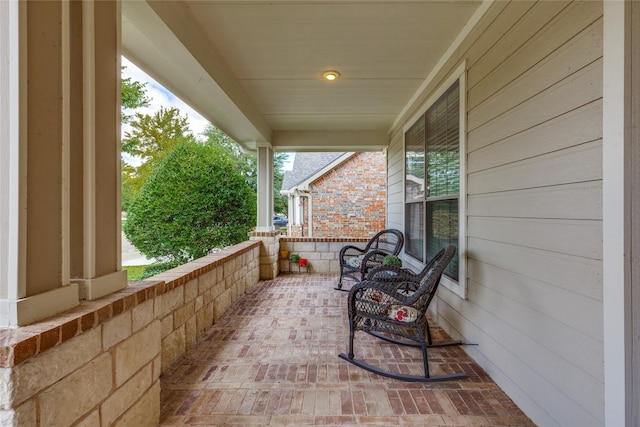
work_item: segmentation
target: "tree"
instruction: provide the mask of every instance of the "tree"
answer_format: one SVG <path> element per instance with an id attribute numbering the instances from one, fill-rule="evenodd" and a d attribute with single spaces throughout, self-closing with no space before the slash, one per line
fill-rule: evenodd
<path id="1" fill-rule="evenodd" d="M 257 163 L 256 156 L 243 151 L 240 145 L 219 129 L 210 124 L 205 130 L 203 134 L 208 144 L 217 145 L 226 149 L 237 161 L 237 167 L 245 177 L 248 185 L 257 193 Z M 282 153 L 275 153 L 274 158 L 274 211 L 283 213 L 287 211 L 287 198 L 281 195 L 280 192 L 284 175 L 283 170 L 286 154 Z"/>
<path id="2" fill-rule="evenodd" d="M 228 246 L 246 240 L 248 232 L 255 228 L 256 214 L 256 195 L 247 184 L 245 178 L 237 168 L 237 162 L 223 147 L 184 140 L 165 158 L 143 186 L 129 208 L 127 221 L 123 225 L 124 232 L 132 244 L 147 256 L 177 265 L 205 255 L 212 249 Z"/>
<path id="3" fill-rule="evenodd" d="M 146 83 L 134 81 L 130 77 L 121 79 L 121 119 L 122 123 L 128 123 L 131 119 L 131 115 L 127 114 L 127 111 L 132 110 L 149 105 L 150 101 L 146 93 Z M 128 165 L 123 158 L 121 161 L 122 203 L 122 209 L 126 211 L 134 194 L 131 184 L 128 179 L 133 171 L 133 169 L 128 167 Z M 122 70 L 126 69 L 123 65 Z"/>
<path id="4" fill-rule="evenodd" d="M 136 195 L 146 180 L 168 154 L 183 140 L 195 140 L 189 129 L 187 118 L 180 115 L 180 111 L 176 108 L 162 108 L 153 115 L 135 113 L 135 119 L 130 122 L 131 130 L 125 133 L 125 137 L 122 141 L 122 151 L 139 160 L 139 164 L 129 163 L 123 167 L 124 177 L 123 184 L 128 185 L 132 194 Z"/>
<path id="5" fill-rule="evenodd" d="M 129 168 L 128 165 L 124 159 L 121 159 L 121 209 L 126 212 L 128 209 L 134 196 L 130 183 L 127 181 Z"/>
<path id="6" fill-rule="evenodd" d="M 128 123 L 132 119 L 130 115 L 126 114 L 126 110 L 131 110 L 149 105 L 150 100 L 146 94 L 146 83 L 141 83 L 137 81 L 133 81 L 130 77 L 128 78 L 121 79 L 121 121 L 124 123 Z M 122 70 L 126 69 L 123 65 Z"/>
<path id="7" fill-rule="evenodd" d="M 236 162 L 235 168 L 244 176 L 247 183 L 256 193 L 257 189 L 257 164 L 255 155 L 245 152 L 239 144 L 221 130 L 213 125 L 209 124 L 205 129 L 203 133 L 205 139 L 205 143 L 223 148 Z"/>
<path id="8" fill-rule="evenodd" d="M 282 184 L 284 179 L 284 163 L 286 159 L 287 155 L 286 153 L 275 153 L 274 158 L 274 211 L 278 213 L 286 213 L 288 210 L 288 200 L 287 196 L 280 194 L 282 188 Z"/>

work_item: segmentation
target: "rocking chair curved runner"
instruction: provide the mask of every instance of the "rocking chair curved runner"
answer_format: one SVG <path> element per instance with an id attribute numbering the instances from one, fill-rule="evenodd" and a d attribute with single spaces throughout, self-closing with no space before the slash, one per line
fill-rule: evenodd
<path id="1" fill-rule="evenodd" d="M 388 255 L 398 255 L 402 249 L 404 242 L 404 237 L 401 231 L 394 229 L 386 229 L 379 232 L 371 238 L 364 248 L 360 248 L 353 245 L 347 245 L 341 248 L 339 255 L 340 267 L 340 277 L 336 289 L 342 291 L 343 281 L 346 277 L 353 280 L 357 283 L 363 280 L 369 269 L 382 265 L 384 257 Z"/>
<path id="2" fill-rule="evenodd" d="M 367 280 L 353 286 L 348 295 L 349 335 L 348 354 L 340 353 L 339 357 L 359 367 L 377 374 L 405 381 L 418 382 L 441 381 L 466 378 L 466 374 L 462 373 L 439 375 L 430 375 L 428 363 L 427 348 L 463 344 L 459 341 L 433 343 L 427 317 L 427 310 L 435 294 L 442 275 L 446 267 L 453 257 L 456 250 L 455 246 L 449 245 L 440 251 L 425 267 L 420 273 L 415 274 L 407 270 L 392 266 L 381 266 L 370 270 Z M 411 375 L 392 372 L 373 366 L 355 358 L 354 353 L 354 339 L 356 331 L 362 331 L 392 343 L 422 348 L 424 375 Z"/>

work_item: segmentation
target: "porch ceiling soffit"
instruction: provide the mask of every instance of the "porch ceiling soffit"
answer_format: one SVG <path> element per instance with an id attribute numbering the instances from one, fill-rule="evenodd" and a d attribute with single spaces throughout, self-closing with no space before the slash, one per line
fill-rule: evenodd
<path id="1" fill-rule="evenodd" d="M 179 1 L 123 0 L 122 5 L 122 47 L 124 55 L 248 150 L 255 150 L 258 143 L 271 142 L 275 151 L 376 151 L 386 148 L 399 119 L 409 113 L 418 96 L 465 34 L 492 0 L 439 1 L 393 0 L 319 2 L 315 0 L 237 0 Z M 320 78 L 321 70 L 337 68 L 343 75 L 337 82 L 327 83 Z"/>
<path id="2" fill-rule="evenodd" d="M 256 150 L 256 142 L 270 142 L 272 130 L 253 105 L 248 96 L 237 82 L 222 58 L 208 40 L 199 31 L 197 26 L 191 25 L 183 7 L 180 2 L 154 2 L 150 4 L 145 1 L 122 1 L 122 53 L 165 87 L 178 97 L 186 101 L 200 114 L 248 150 Z"/>

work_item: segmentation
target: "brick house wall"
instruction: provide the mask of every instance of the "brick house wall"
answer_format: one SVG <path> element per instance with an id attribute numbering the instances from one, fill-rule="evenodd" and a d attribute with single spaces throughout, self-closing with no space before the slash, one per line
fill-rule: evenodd
<path id="1" fill-rule="evenodd" d="M 312 224 L 314 237 L 368 237 L 385 228 L 386 222 L 386 158 L 383 152 L 362 152 L 356 154 L 314 182 L 309 187 L 312 198 Z M 308 198 L 303 199 L 305 213 L 304 218 L 308 218 Z"/>

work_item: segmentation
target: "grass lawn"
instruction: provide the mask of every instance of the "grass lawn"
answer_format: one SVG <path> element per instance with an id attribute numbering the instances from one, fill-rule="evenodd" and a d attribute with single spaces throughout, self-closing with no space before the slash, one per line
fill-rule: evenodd
<path id="1" fill-rule="evenodd" d="M 138 280 L 143 273 L 150 265 L 141 265 L 139 266 L 123 266 L 123 269 L 127 270 L 127 276 L 128 280 Z"/>
<path id="2" fill-rule="evenodd" d="M 161 264 L 152 264 L 136 266 L 123 266 L 123 269 L 127 271 L 127 276 L 128 280 L 143 280 L 142 276 L 148 268 L 154 270 L 147 274 L 147 277 L 158 274 L 172 267 L 166 264 L 159 263 Z"/>

